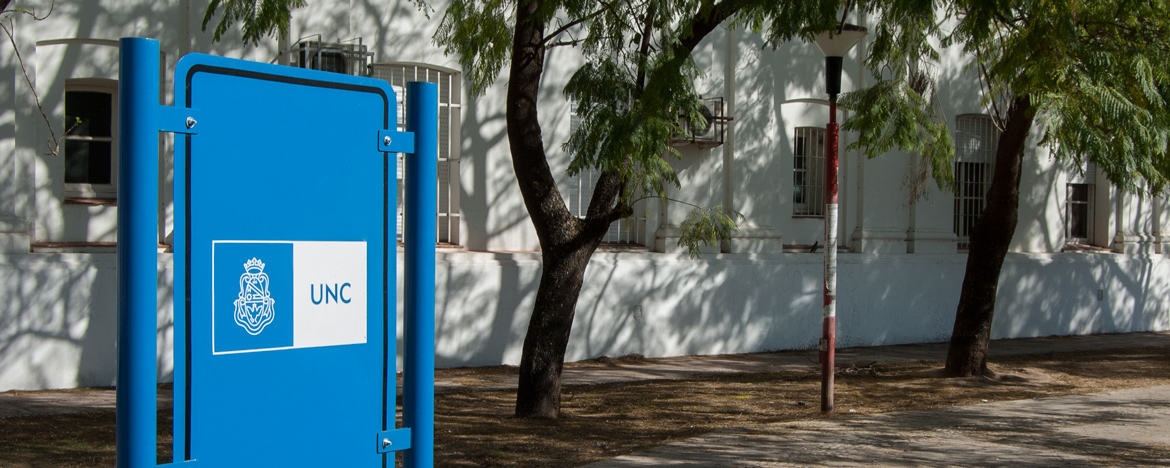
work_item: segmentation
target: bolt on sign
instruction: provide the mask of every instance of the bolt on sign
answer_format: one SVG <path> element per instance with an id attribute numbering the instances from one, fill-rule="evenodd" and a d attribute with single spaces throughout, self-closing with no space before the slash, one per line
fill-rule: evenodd
<path id="1" fill-rule="evenodd" d="M 427 129 L 397 133 L 396 96 L 386 81 L 195 54 L 180 59 L 175 74 L 175 107 L 149 106 L 162 131 L 175 131 L 175 308 L 174 464 L 226 467 L 285 466 L 394 467 L 394 452 L 406 450 L 411 465 L 412 427 L 396 428 L 396 244 L 391 219 L 396 203 L 393 152 L 415 153 L 416 137 L 425 137 Z M 119 467 L 155 466 L 153 426 L 119 434 Z M 153 68 L 157 80 L 157 46 L 154 63 L 123 63 L 123 72 Z M 133 417 L 122 418 L 122 375 L 119 379 L 119 422 L 135 426 Z M 416 248 L 429 248 L 433 272 L 433 243 L 414 242 Z M 414 457 L 430 465 L 430 454 Z M 430 434 L 431 421 L 418 426 Z"/>

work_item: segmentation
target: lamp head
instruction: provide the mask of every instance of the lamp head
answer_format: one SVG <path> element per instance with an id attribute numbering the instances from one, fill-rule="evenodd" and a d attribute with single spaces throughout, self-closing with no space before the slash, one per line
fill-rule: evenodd
<path id="1" fill-rule="evenodd" d="M 867 30 L 863 27 L 847 23 L 843 23 L 840 27 L 821 33 L 814 37 L 814 42 L 820 51 L 827 57 L 842 57 L 850 51 L 855 44 L 865 37 Z"/>
<path id="2" fill-rule="evenodd" d="M 840 92 L 840 87 L 843 56 L 849 52 L 855 44 L 864 38 L 867 32 L 866 28 L 846 23 L 843 23 L 840 27 L 819 34 L 814 38 L 814 42 L 818 48 L 826 57 L 826 90 L 831 100 L 835 101 L 836 97 Z"/>

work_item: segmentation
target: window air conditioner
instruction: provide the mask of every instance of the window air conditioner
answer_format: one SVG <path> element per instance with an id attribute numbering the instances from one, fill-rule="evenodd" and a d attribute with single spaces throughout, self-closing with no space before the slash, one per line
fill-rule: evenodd
<path id="1" fill-rule="evenodd" d="M 356 43 L 333 43 L 318 41 L 300 41 L 293 45 L 290 51 L 290 62 L 292 66 L 344 74 L 349 75 L 363 76 L 367 74 L 367 64 L 373 53 L 368 51 L 359 38 Z"/>
<path id="2" fill-rule="evenodd" d="M 679 125 L 683 130 L 683 134 L 672 139 L 671 144 L 677 146 L 695 145 L 701 148 L 710 148 L 723 144 L 725 135 L 726 123 L 732 117 L 724 115 L 724 102 L 722 97 L 700 99 L 702 105 L 700 112 L 706 122 L 689 119 L 686 115 L 680 114 L 679 119 Z"/>

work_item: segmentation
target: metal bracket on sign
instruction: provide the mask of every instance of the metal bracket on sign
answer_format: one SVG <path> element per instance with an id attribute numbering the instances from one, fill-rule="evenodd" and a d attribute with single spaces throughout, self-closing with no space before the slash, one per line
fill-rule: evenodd
<path id="1" fill-rule="evenodd" d="M 387 453 L 409 449 L 411 444 L 410 432 L 410 428 L 400 428 L 394 430 L 379 432 L 377 435 L 377 449 L 378 453 Z"/>
<path id="2" fill-rule="evenodd" d="M 380 152 L 407 153 L 413 153 L 415 149 L 414 146 L 414 136 L 413 132 L 401 132 L 394 130 L 388 130 L 384 129 L 379 131 L 378 136 L 378 146 Z"/>
<path id="3" fill-rule="evenodd" d="M 194 134 L 198 133 L 197 127 L 199 115 L 199 110 L 194 108 L 189 108 L 166 106 L 159 106 L 159 122 L 158 126 L 160 131 L 181 134 Z"/>

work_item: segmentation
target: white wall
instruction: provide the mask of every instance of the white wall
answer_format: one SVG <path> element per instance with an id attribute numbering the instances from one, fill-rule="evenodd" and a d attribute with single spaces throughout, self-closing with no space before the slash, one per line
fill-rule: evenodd
<path id="1" fill-rule="evenodd" d="M 579 303 L 566 359 L 576 360 L 636 353 L 653 356 L 736 353 L 815 348 L 821 332 L 821 294 L 822 256 L 813 254 L 724 254 L 698 260 L 672 254 L 602 253 L 593 257 Z M 992 337 L 997 338 L 1127 332 L 1170 329 L 1170 307 L 1156 298 L 1170 284 L 1170 263 L 1162 257 L 1122 256 L 1107 254 L 1011 254 L 1005 262 Z M 838 343 L 842 347 L 947 341 L 950 336 L 966 259 L 964 255 L 884 254 L 844 254 L 839 256 Z M 540 267 L 535 256 L 507 255 L 462 256 L 450 253 L 440 260 L 437 359 L 440 366 L 517 364 Z M 516 295 L 500 296 L 499 290 L 516 291 Z"/>
<path id="2" fill-rule="evenodd" d="M 59 388 L 114 385 L 116 379 L 117 309 L 117 267 L 115 254 L 99 253 L 95 254 L 0 254 L 0 390 Z M 170 381 L 173 370 L 171 355 L 171 297 L 173 274 L 170 254 L 160 254 L 158 263 L 159 349 L 158 376 L 162 381 Z"/>
<path id="3" fill-rule="evenodd" d="M 822 256 L 814 254 L 719 254 L 696 260 L 683 255 L 648 253 L 598 253 L 591 261 L 578 305 L 567 356 L 569 361 L 635 353 L 653 357 L 815 348 L 821 332 L 821 292 Z M 0 390 L 112 385 L 116 379 L 116 267 L 112 254 L 0 255 Z M 1170 330 L 1170 306 L 1161 300 L 1170 282 L 1170 260 L 1158 255 L 1076 254 L 1010 254 L 1004 265 L 992 338 Z M 946 341 L 950 335 L 965 262 L 965 255 L 909 254 L 843 254 L 839 257 L 838 344 L 843 347 Z M 436 263 L 436 363 L 441 367 L 517 364 L 540 272 L 538 254 L 442 253 Z M 159 254 L 159 380 L 171 381 L 171 255 Z M 402 289 L 397 293 L 401 312 Z"/>

